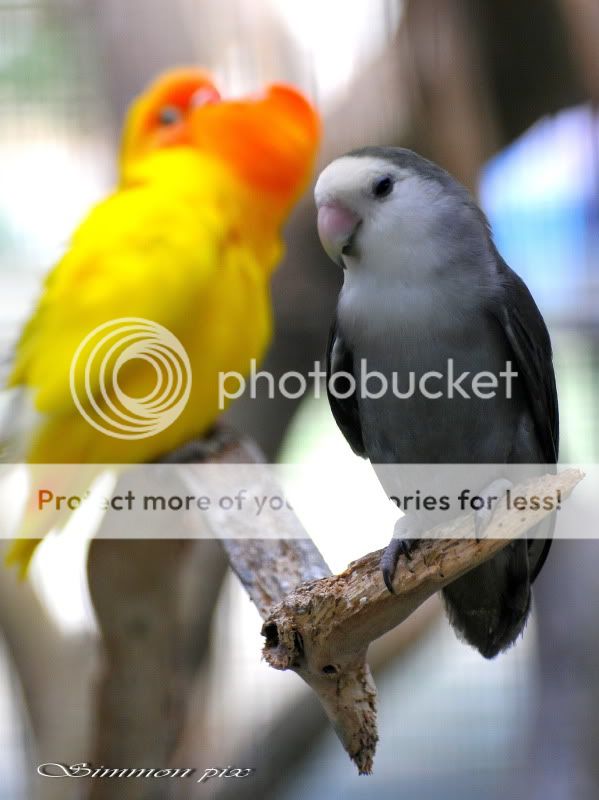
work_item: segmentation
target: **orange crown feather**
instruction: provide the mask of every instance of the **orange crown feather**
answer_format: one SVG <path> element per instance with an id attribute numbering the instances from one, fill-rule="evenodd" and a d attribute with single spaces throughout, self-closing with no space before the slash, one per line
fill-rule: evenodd
<path id="1" fill-rule="evenodd" d="M 286 210 L 303 190 L 311 174 L 320 138 L 321 126 L 318 112 L 299 91 L 289 85 L 273 84 L 262 95 L 240 99 L 222 100 L 210 74 L 204 70 L 190 67 L 171 70 L 163 74 L 141 95 L 134 101 L 126 120 L 121 153 L 121 171 L 138 159 L 156 150 L 181 146 L 193 148 L 222 160 L 244 184 Z"/>
<path id="2" fill-rule="evenodd" d="M 192 121 L 194 145 L 200 149 L 208 151 L 228 163 L 243 182 L 276 200 L 284 206 L 290 205 L 305 187 L 312 170 L 320 138 L 321 124 L 317 111 L 299 91 L 289 85 L 275 84 L 267 88 L 263 96 L 223 102 L 192 111 Z"/>

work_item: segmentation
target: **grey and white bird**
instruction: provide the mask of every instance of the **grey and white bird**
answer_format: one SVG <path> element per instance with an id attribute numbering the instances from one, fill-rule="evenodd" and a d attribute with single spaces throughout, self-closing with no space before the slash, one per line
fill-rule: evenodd
<path id="1" fill-rule="evenodd" d="M 442 168 L 411 151 L 392 147 L 366 147 L 334 160 L 320 173 L 315 190 L 320 240 L 330 258 L 344 269 L 344 281 L 331 331 L 327 356 L 329 402 L 337 423 L 354 452 L 377 465 L 396 465 L 402 490 L 433 489 L 451 482 L 451 469 L 446 468 L 441 481 L 436 469 L 402 470 L 402 465 L 487 464 L 476 477 L 480 496 L 491 499 L 509 489 L 512 472 L 501 465 L 556 463 L 558 452 L 558 406 L 550 340 L 546 325 L 526 285 L 501 257 L 494 244 L 487 219 L 465 188 Z M 442 592 L 449 619 L 460 636 L 489 658 L 511 646 L 523 630 L 530 608 L 531 584 L 539 573 L 549 550 L 554 521 L 551 516 L 533 538 L 509 543 L 498 555 L 446 587 Z M 391 390 L 379 396 L 361 392 L 357 366 L 364 364 L 392 380 L 394 375 L 445 375 L 450 361 L 453 372 L 499 376 L 511 362 L 515 376 L 512 390 L 484 396 L 414 392 L 400 400 Z M 390 590 L 398 559 L 440 518 L 435 511 L 409 510 L 399 520 L 381 563 L 384 580 Z M 356 377 L 356 391 L 341 390 L 334 377 L 340 373 Z M 477 510 L 477 528 L 482 530 L 489 521 L 492 509 Z M 389 494 L 396 488 L 381 467 L 377 474 Z"/>

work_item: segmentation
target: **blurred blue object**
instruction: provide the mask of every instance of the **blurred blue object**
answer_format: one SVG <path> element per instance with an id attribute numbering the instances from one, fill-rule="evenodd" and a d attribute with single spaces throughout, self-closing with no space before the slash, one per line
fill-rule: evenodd
<path id="1" fill-rule="evenodd" d="M 590 107 L 576 107 L 542 119 L 486 165 L 482 172 L 480 184 L 480 199 L 493 227 L 495 241 L 504 258 L 526 281 L 542 311 L 551 318 L 568 324 L 599 321 L 599 305 L 595 301 L 599 293 L 599 271 L 597 267 L 599 223 L 599 127 L 597 118 Z"/>

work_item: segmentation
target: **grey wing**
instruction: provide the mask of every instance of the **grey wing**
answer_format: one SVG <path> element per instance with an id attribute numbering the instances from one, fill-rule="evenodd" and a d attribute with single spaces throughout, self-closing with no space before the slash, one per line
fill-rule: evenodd
<path id="1" fill-rule="evenodd" d="M 538 443 L 545 463 L 557 463 L 559 448 L 559 425 L 558 402 L 550 338 L 543 317 L 523 280 L 498 256 L 498 267 L 503 286 L 502 298 L 493 311 L 508 341 L 514 357 L 516 370 L 523 378 Z M 551 539 L 529 540 L 531 580 L 540 572 L 551 545 Z"/>
<path id="2" fill-rule="evenodd" d="M 332 413 L 341 431 L 354 452 L 361 457 L 366 457 L 362 433 L 358 403 L 355 388 L 353 392 L 349 393 L 351 387 L 349 379 L 342 374 L 354 376 L 353 367 L 353 355 L 351 351 L 345 344 L 339 332 L 335 319 L 330 331 L 326 359 L 327 367 L 327 394 Z"/>

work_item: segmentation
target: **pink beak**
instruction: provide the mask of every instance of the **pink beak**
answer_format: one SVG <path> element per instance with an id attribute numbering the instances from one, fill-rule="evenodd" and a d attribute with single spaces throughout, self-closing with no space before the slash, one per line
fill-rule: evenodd
<path id="1" fill-rule="evenodd" d="M 319 237 L 325 251 L 334 262 L 343 267 L 342 256 L 345 250 L 351 243 L 352 238 L 361 220 L 356 213 L 336 202 L 323 204 L 318 210 L 318 218 L 317 225 Z"/>

